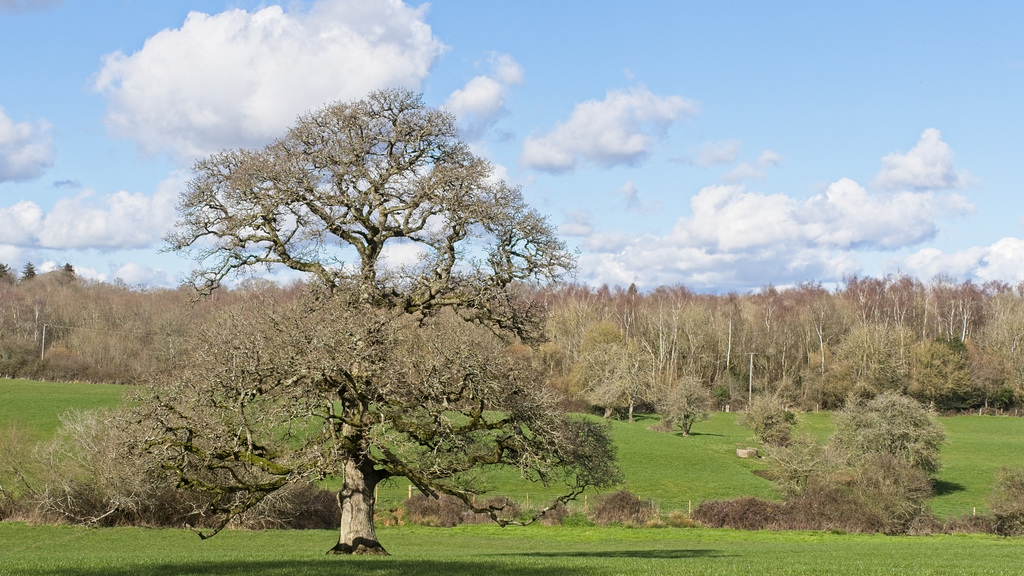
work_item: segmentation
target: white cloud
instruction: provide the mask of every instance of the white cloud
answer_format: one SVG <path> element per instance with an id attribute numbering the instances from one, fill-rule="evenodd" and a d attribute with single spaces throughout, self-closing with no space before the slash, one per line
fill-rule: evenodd
<path id="1" fill-rule="evenodd" d="M 727 140 L 719 142 L 706 141 L 700 145 L 695 163 L 702 168 L 707 168 L 721 164 L 728 164 L 734 162 L 738 157 L 741 145 L 740 140 Z"/>
<path id="2" fill-rule="evenodd" d="M 26 180 L 37 177 L 53 164 L 55 155 L 49 134 L 50 126 L 46 121 L 14 123 L 6 114 L 0 106 L 0 182 Z"/>
<path id="3" fill-rule="evenodd" d="M 762 181 L 767 178 L 767 168 L 780 165 L 784 160 L 782 156 L 770 150 L 765 150 L 759 156 L 755 163 L 743 163 L 722 177 L 724 181 L 736 183 L 744 181 L 755 180 Z"/>
<path id="4" fill-rule="evenodd" d="M 329 101 L 361 98 L 373 89 L 400 86 L 417 89 L 444 47 L 424 21 L 426 7 L 412 8 L 397 0 L 320 0 L 305 12 L 288 12 L 274 5 L 252 13 L 238 9 L 212 15 L 192 11 L 180 28 L 164 30 L 147 39 L 142 49 L 128 56 L 120 51 L 107 55 L 93 86 L 108 99 L 107 123 L 113 134 L 134 140 L 147 153 L 168 152 L 185 161 L 225 148 L 260 145 L 280 134 L 301 113 Z"/>
<path id="5" fill-rule="evenodd" d="M 671 232 L 663 236 L 648 234 L 602 250 L 590 242 L 600 234 L 594 232 L 584 244 L 591 253 L 581 258 L 581 268 L 591 270 L 597 282 L 621 282 L 637 280 L 645 286 L 680 282 L 703 287 L 752 287 L 768 278 L 777 283 L 797 282 L 812 278 L 831 279 L 856 271 L 855 250 L 889 251 L 916 245 L 937 235 L 937 218 L 969 213 L 973 207 L 956 194 L 940 195 L 933 192 L 903 192 L 896 194 L 870 194 L 863 186 L 849 179 L 840 179 L 819 194 L 803 202 L 782 194 L 769 195 L 747 191 L 743 185 L 707 186 L 691 198 L 691 216 L 679 219 Z"/>
<path id="6" fill-rule="evenodd" d="M 114 279 L 119 279 L 131 286 L 147 285 L 158 286 L 168 286 L 176 284 L 171 275 L 160 269 L 138 264 L 133 262 L 129 262 L 118 267 L 113 273 Z"/>
<path id="7" fill-rule="evenodd" d="M 929 128 L 924 131 L 915 147 L 905 154 L 891 152 L 882 159 L 882 168 L 874 182 L 875 186 L 882 189 L 936 190 L 965 188 L 969 183 L 969 177 L 965 172 L 957 171 L 953 164 L 953 154 L 951 148 L 942 140 L 940 131 L 934 128 Z"/>
<path id="8" fill-rule="evenodd" d="M 175 217 L 175 204 L 184 180 L 183 175 L 176 175 L 160 183 L 156 192 L 152 195 L 122 191 L 95 199 L 91 192 L 58 200 L 50 211 L 46 212 L 35 202 L 21 201 L 8 208 L 0 208 L 0 242 L 17 246 L 63 249 L 93 248 L 107 250 L 148 247 L 159 241 L 172 225 Z"/>
<path id="9" fill-rule="evenodd" d="M 639 197 L 638 190 L 635 184 L 631 181 L 627 181 L 624 185 L 617 190 L 617 194 L 620 194 L 625 197 L 626 205 L 627 210 L 637 210 L 643 207 Z"/>
<path id="10" fill-rule="evenodd" d="M 568 212 L 567 221 L 558 228 L 558 233 L 565 236 L 588 236 L 593 232 L 592 215 L 589 211 L 582 210 Z"/>
<path id="11" fill-rule="evenodd" d="M 650 205 L 645 205 L 640 198 L 637 186 L 632 181 L 628 181 L 615 192 L 624 197 L 627 211 L 641 213 L 647 213 L 661 210 L 661 202 L 657 199 Z"/>
<path id="12" fill-rule="evenodd" d="M 757 163 L 761 167 L 777 166 L 783 163 L 784 159 L 781 155 L 771 150 L 764 150 L 758 158 Z"/>
<path id="13" fill-rule="evenodd" d="M 992 281 L 1024 282 L 1024 239 L 1006 237 L 989 246 L 979 247 L 971 247 L 952 253 L 946 253 L 934 248 L 923 249 L 907 257 L 901 262 L 891 261 L 888 266 L 903 270 L 922 278 L 927 279 L 942 274 L 965 279 L 973 279 L 981 282 Z"/>
<path id="14" fill-rule="evenodd" d="M 465 136 L 470 139 L 478 139 L 497 119 L 503 113 L 505 98 L 509 87 L 523 83 L 523 71 L 520 65 L 510 56 L 502 54 L 494 54 L 490 59 L 492 74 L 473 77 L 464 87 L 453 92 L 449 97 L 445 105 L 458 118 Z"/>
<path id="15" fill-rule="evenodd" d="M 385 245 L 381 254 L 381 258 L 386 265 L 392 268 L 412 267 L 418 264 L 427 253 L 426 249 L 422 244 L 410 241 L 406 242 L 398 241 L 392 241 Z"/>
<path id="16" fill-rule="evenodd" d="M 22 258 L 23 251 L 19 247 L 8 244 L 4 244 L 0 239 L 0 264 L 5 264 L 14 269 L 14 263 L 20 261 Z"/>
<path id="17" fill-rule="evenodd" d="M 24 246 L 33 245 L 37 234 L 42 225 L 44 214 L 42 209 L 35 202 L 21 201 L 7 208 L 0 208 L 0 243 L 16 246 Z"/>
<path id="18" fill-rule="evenodd" d="M 620 164 L 634 164 L 644 159 L 673 122 L 683 117 L 695 115 L 698 111 L 698 103 L 679 96 L 659 96 L 642 87 L 627 91 L 617 90 L 608 92 L 604 100 L 590 100 L 577 104 L 568 120 L 559 124 L 548 134 L 537 137 L 526 137 L 520 161 L 526 167 L 549 172 L 572 171 L 585 161 L 605 167 Z"/>

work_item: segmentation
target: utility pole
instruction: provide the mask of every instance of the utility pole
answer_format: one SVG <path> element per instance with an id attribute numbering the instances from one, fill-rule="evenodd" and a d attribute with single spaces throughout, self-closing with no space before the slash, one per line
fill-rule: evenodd
<path id="1" fill-rule="evenodd" d="M 752 398 L 752 384 L 753 362 L 753 356 L 757 353 L 749 352 L 750 359 L 748 377 L 748 405 Z"/>

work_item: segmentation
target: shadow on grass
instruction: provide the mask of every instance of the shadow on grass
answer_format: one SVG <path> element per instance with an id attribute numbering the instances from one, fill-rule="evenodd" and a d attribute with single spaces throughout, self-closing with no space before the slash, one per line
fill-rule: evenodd
<path id="1" fill-rule="evenodd" d="M 477 576 L 481 574 L 497 574 L 517 576 L 534 576 L 539 568 L 535 566 L 512 566 L 507 563 L 496 561 L 466 561 L 407 560 L 391 558 L 379 558 L 333 557 L 327 556 L 321 560 L 293 561 L 239 561 L 217 562 L 187 562 L 156 564 L 94 567 L 44 568 L 21 570 L 17 573 L 29 576 L 178 576 L 281 576 L 298 574 L 316 576 L 360 575 L 371 574 L 382 576 L 426 575 L 443 574 L 447 576 Z M 587 574 L 588 570 L 549 566 L 544 566 L 543 573 L 558 576 L 571 576 Z"/>
<path id="2" fill-rule="evenodd" d="M 937 480 L 933 481 L 934 496 L 942 496 L 966 490 L 965 486 L 959 483 L 942 480 Z"/>
<path id="3" fill-rule="evenodd" d="M 525 554 L 523 555 L 535 557 L 578 557 L 601 558 L 650 559 L 683 559 L 692 558 L 725 557 L 729 556 L 717 550 L 703 549 L 652 549 L 650 550 L 624 550 L 602 551 L 578 551 L 556 552 L 542 552 Z"/>

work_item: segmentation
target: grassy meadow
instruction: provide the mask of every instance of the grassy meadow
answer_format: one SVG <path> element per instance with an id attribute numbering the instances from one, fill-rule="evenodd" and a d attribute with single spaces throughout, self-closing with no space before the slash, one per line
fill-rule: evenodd
<path id="1" fill-rule="evenodd" d="M 325 531 L 227 531 L 204 542 L 188 531 L 132 528 L 102 529 L 26 525 L 7 521 L 0 524 L 0 576 L 58 574 L 106 575 L 151 574 L 243 575 L 256 574 L 480 574 L 774 574 L 1019 573 L 1019 550 L 1024 540 L 982 536 L 895 537 L 811 532 L 750 532 L 696 528 L 642 528 L 577 526 L 508 528 L 484 525 L 437 528 L 414 526 L 379 527 L 378 537 L 393 555 L 387 558 L 340 558 L 323 556 L 337 536 Z M 641 415 L 634 424 L 617 420 L 611 423 L 626 481 L 624 488 L 656 503 L 664 515 L 707 500 L 750 495 L 775 498 L 771 483 L 752 472 L 766 466 L 763 461 L 737 459 L 735 449 L 752 445 L 750 432 L 738 425 L 738 414 L 715 413 L 709 421 L 697 423 L 690 437 L 652 431 L 658 419 Z M 940 419 L 949 439 L 942 452 L 943 464 L 932 508 L 940 517 L 983 512 L 996 470 L 1003 465 L 1024 466 L 1024 418 L 971 415 Z M 45 439 L 58 428 L 60 414 L 68 410 L 114 406 L 121 402 L 124 387 L 87 384 L 66 384 L 0 379 L 0 428 L 14 424 L 33 439 Z M 509 472 L 491 475 L 494 492 L 538 504 L 554 492 L 522 481 Z M 828 413 L 800 415 L 797 432 L 825 439 L 832 432 Z M 381 487 L 379 509 L 396 508 L 408 494 L 408 485 L 398 478 Z"/>
<path id="2" fill-rule="evenodd" d="M 0 427 L 15 426 L 22 432 L 38 440 L 46 439 L 53 435 L 60 425 L 60 416 L 71 409 L 89 410 L 115 406 L 120 403 L 126 389 L 124 386 L 101 384 L 63 383 L 23 380 L 0 379 Z"/>
<path id="3" fill-rule="evenodd" d="M 435 528 L 407 526 L 380 529 L 378 535 L 393 556 L 384 558 L 332 557 L 323 554 L 337 536 L 329 531 L 228 531 L 203 542 L 187 531 L 128 528 L 30 527 L 15 523 L 0 523 L 0 576 L 79 575 L 83 576 L 176 575 L 346 575 L 350 574 L 475 576 L 480 574 L 533 575 L 811 574 L 1019 574 L 1020 540 L 982 536 L 890 537 L 867 535 L 796 532 L 781 533 L 702 529 L 652 529 L 561 527 L 500 528 L 488 525 Z"/>

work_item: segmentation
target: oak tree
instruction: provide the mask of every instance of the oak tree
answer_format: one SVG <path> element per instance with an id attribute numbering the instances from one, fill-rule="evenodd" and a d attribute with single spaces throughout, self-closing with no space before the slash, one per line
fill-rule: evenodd
<path id="1" fill-rule="evenodd" d="M 530 296 L 530 286 L 560 279 L 575 263 L 544 217 L 526 204 L 519 189 L 495 178 L 492 164 L 473 154 L 460 138 L 450 113 L 426 106 L 418 95 L 405 90 L 382 90 L 360 101 L 335 103 L 302 116 L 284 136 L 263 148 L 226 150 L 199 161 L 179 203 L 177 229 L 169 237 L 170 249 L 191 255 L 198 263 L 192 280 L 201 291 L 211 292 L 227 278 L 278 265 L 308 274 L 318 288 L 289 308 L 255 300 L 219 323 L 193 345 L 183 369 L 156 386 L 145 419 L 150 428 L 147 446 L 178 472 L 180 485 L 209 492 L 221 526 L 289 482 L 332 475 L 342 477 L 340 538 L 334 553 L 385 553 L 373 530 L 374 487 L 386 478 L 403 476 L 428 495 L 450 494 L 503 523 L 496 510 L 475 507 L 473 495 L 482 489 L 478 468 L 491 465 L 515 467 L 530 480 L 567 483 L 562 501 L 578 496 L 585 487 L 617 482 L 613 450 L 604 427 L 560 414 L 538 387 L 530 346 L 542 337 L 543 307 Z"/>

